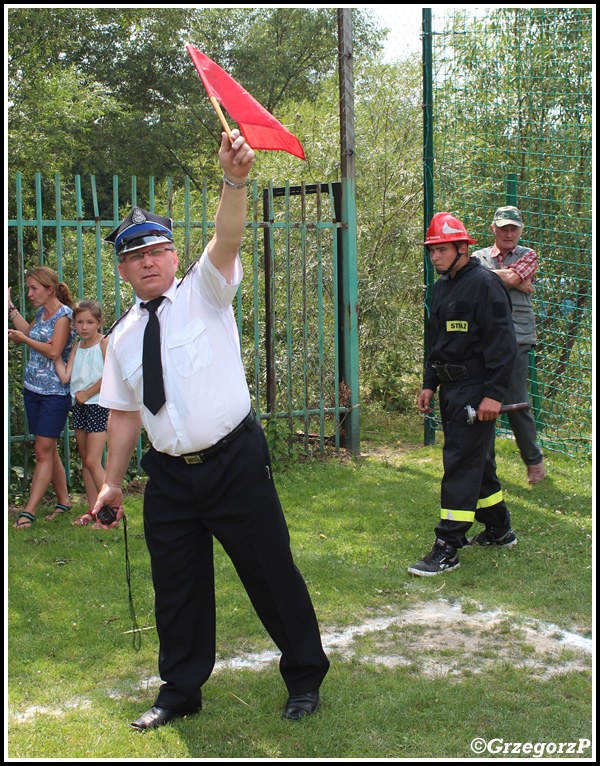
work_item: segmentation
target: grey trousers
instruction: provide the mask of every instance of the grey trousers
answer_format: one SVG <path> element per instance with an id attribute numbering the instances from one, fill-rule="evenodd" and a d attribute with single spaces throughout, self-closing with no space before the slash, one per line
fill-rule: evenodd
<path id="1" fill-rule="evenodd" d="M 527 466 L 540 464 L 544 458 L 541 448 L 537 442 L 537 432 L 535 422 L 531 410 L 519 410 L 507 414 L 510 427 L 513 433 L 523 461 Z M 518 344 L 510 383 L 502 404 L 510 404 L 529 401 L 528 383 L 529 353 L 531 346 L 527 344 Z M 490 453 L 494 458 L 494 438 L 490 443 Z"/>

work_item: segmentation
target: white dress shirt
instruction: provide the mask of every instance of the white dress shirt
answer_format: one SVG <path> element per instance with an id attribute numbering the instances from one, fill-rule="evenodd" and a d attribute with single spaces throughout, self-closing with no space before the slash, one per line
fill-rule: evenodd
<path id="1" fill-rule="evenodd" d="M 161 354 L 164 376 L 166 402 L 154 417 L 143 404 L 142 358 L 143 337 L 149 313 L 140 307 L 140 299 L 113 331 L 107 349 L 99 405 L 110 409 L 141 412 L 143 424 L 155 449 L 174 456 L 202 450 L 214 444 L 233 430 L 250 411 L 251 401 L 241 357 L 239 339 L 232 304 L 243 275 L 241 263 L 238 257 L 232 282 L 228 283 L 211 262 L 206 251 L 184 279 L 173 282 L 157 312 L 161 330 Z"/>

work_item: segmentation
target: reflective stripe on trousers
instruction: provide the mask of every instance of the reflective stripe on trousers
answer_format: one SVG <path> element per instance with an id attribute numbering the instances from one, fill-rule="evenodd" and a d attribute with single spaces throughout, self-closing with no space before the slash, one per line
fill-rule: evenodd
<path id="1" fill-rule="evenodd" d="M 476 511 L 470 511 L 451 509 L 441 508 L 440 518 L 444 520 L 470 522 L 474 522 Z M 503 492 L 501 490 L 485 498 L 480 498 L 477 503 L 477 508 L 488 508 L 500 503 L 503 499 Z"/>

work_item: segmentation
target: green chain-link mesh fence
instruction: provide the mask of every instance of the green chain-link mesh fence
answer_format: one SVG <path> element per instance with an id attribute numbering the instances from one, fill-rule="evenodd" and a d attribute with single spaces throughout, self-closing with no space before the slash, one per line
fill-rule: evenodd
<path id="1" fill-rule="evenodd" d="M 592 107 L 591 84 L 592 42 L 591 8 L 537 8 L 489 10 L 479 17 L 454 8 L 449 15 L 433 12 L 434 168 L 435 208 L 457 212 L 481 248 L 493 244 L 489 227 L 496 206 L 515 203 L 522 212 L 525 225 L 521 241 L 538 252 L 539 264 L 533 297 L 538 339 L 531 365 L 531 396 L 542 444 L 570 452 L 589 448 L 591 433 L 591 293 L 591 215 L 592 193 L 591 171 Z"/>
<path id="2" fill-rule="evenodd" d="M 431 83 L 433 212 L 450 211 L 462 220 L 480 248 L 493 245 L 490 225 L 495 208 L 509 203 L 519 206 L 525 223 L 520 243 L 536 250 L 540 260 L 532 298 L 539 342 L 531 354 L 530 391 L 541 445 L 570 453 L 590 449 L 592 426 L 592 268 L 591 264 L 592 146 L 592 8 L 445 8 L 434 7 L 429 35 Z M 384 19 L 390 29 L 387 50 L 400 62 L 408 56 L 406 23 L 390 15 Z M 503 423 L 499 431 L 510 435 Z"/>

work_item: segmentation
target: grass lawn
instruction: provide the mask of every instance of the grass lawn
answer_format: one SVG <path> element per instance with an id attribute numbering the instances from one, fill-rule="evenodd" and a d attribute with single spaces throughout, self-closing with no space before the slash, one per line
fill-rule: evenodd
<path id="1" fill-rule="evenodd" d="M 157 690 L 157 647 L 148 556 L 143 537 L 140 494 L 129 494 L 126 505 L 133 594 L 139 627 L 145 628 L 140 652 L 132 650 L 122 530 L 104 532 L 71 526 L 73 515 L 47 523 L 42 508 L 32 529 L 8 533 L 8 737 L 5 753 L 10 759 L 165 758 L 232 759 L 473 758 L 472 740 L 495 741 L 482 757 L 523 757 L 507 748 L 513 743 L 547 743 L 546 756 L 586 758 L 592 757 L 592 673 L 589 649 L 592 625 L 591 460 L 547 452 L 548 479 L 530 487 L 513 442 L 501 439 L 497 446 L 499 474 L 520 543 L 510 550 L 469 549 L 461 551 L 461 567 L 445 576 L 415 579 L 405 569 L 430 550 L 438 511 L 442 444 L 423 448 L 418 419 L 371 414 L 363 418 L 363 456 L 303 463 L 276 476 L 297 563 L 311 591 L 332 665 L 322 689 L 322 709 L 299 724 L 279 718 L 286 695 L 275 660 L 258 663 L 260 652 L 276 652 L 255 614 L 227 556 L 215 546 L 218 620 L 218 664 L 205 688 L 203 712 L 140 736 L 127 724 L 152 704 Z M 246 667 L 232 667 L 230 661 L 246 657 Z"/>

